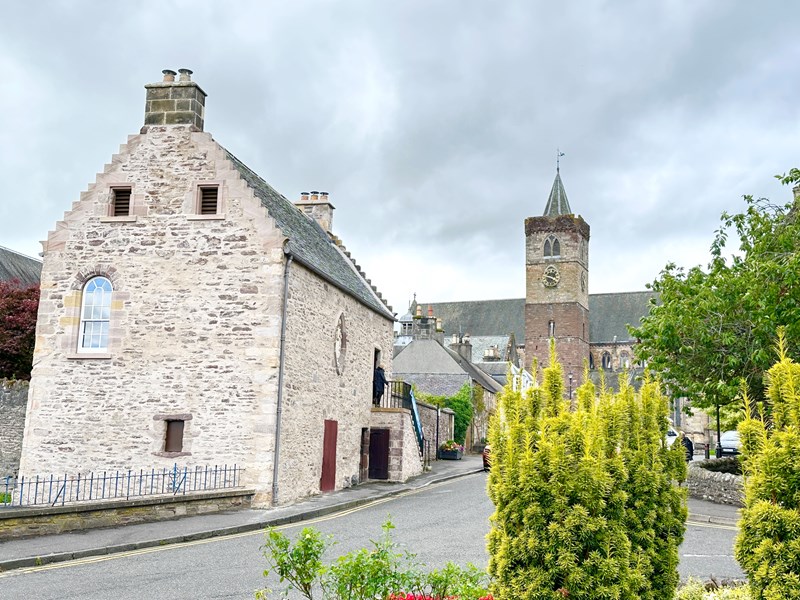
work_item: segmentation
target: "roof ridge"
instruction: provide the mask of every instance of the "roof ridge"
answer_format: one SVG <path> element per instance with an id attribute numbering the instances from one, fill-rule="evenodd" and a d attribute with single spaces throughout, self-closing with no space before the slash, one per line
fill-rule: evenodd
<path id="1" fill-rule="evenodd" d="M 43 262 L 41 258 L 36 258 L 22 253 L 7 247 L 0 245 L 0 249 L 10 252 L 19 256 L 25 258 L 32 260 L 39 263 Z"/>
<path id="2" fill-rule="evenodd" d="M 364 280 L 370 287 L 376 296 L 389 311 L 393 312 L 393 308 L 389 305 L 387 300 L 383 298 L 382 294 L 367 276 L 364 270 L 357 263 L 340 238 L 332 233 L 328 232 L 332 241 L 350 261 Z"/>

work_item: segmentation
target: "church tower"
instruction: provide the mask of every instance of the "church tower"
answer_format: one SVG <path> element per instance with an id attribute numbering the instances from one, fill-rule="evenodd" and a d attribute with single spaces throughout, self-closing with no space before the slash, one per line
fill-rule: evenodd
<path id="1" fill-rule="evenodd" d="M 543 215 L 525 219 L 526 253 L 525 347 L 526 361 L 530 364 L 535 356 L 541 368 L 549 364 L 549 339 L 554 338 L 558 355 L 564 371 L 565 388 L 573 390 L 582 382 L 584 360 L 589 358 L 588 259 L 589 226 L 582 218 L 572 213 L 560 175 L 560 168 L 557 172 Z"/>

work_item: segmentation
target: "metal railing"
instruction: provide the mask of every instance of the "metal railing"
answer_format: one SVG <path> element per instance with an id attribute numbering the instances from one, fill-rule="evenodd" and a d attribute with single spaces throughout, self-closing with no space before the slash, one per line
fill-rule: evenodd
<path id="1" fill-rule="evenodd" d="M 419 448 L 420 455 L 424 455 L 424 437 L 422 427 L 416 402 L 411 385 L 403 381 L 394 380 L 387 382 L 386 388 L 378 406 L 382 408 L 404 408 L 410 410 L 413 425 Z"/>
<path id="2" fill-rule="evenodd" d="M 242 487 L 241 480 L 244 469 L 236 465 L 180 467 L 176 464 L 171 468 L 139 470 L 91 472 L 87 474 L 41 475 L 17 478 L 11 476 L 0 479 L 0 507 L 49 506 L 64 505 L 68 503 L 137 498 L 146 496 L 187 494 L 191 492 Z"/>

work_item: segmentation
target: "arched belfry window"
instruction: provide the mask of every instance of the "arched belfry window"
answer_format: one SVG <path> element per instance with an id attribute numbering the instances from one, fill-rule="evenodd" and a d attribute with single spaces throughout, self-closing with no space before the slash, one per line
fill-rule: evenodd
<path id="1" fill-rule="evenodd" d="M 111 303 L 111 299 L 113 288 L 110 280 L 101 276 L 89 279 L 84 286 L 82 295 L 78 347 L 78 352 L 104 352 L 108 350 Z"/>
<path id="2" fill-rule="evenodd" d="M 610 352 L 605 351 L 602 355 L 602 368 L 605 370 L 611 370 L 612 366 L 612 360 Z"/>
<path id="3" fill-rule="evenodd" d="M 544 257 L 560 257 L 560 243 L 558 239 L 554 235 L 550 235 L 545 239 L 544 248 Z"/>

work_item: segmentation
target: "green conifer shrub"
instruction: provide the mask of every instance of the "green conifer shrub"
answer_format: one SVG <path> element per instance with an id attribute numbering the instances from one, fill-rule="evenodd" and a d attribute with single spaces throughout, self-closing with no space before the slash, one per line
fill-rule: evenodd
<path id="1" fill-rule="evenodd" d="M 746 393 L 744 399 L 745 418 L 739 426 L 742 449 L 742 464 L 745 477 L 745 501 L 735 547 L 736 558 L 749 579 L 753 598 L 757 600 L 770 600 L 800 598 L 800 366 L 788 357 L 784 335 L 780 332 L 778 344 L 779 361 L 767 372 L 767 396 L 771 410 L 772 426 L 768 427 L 760 416 L 755 415 Z"/>
<path id="2" fill-rule="evenodd" d="M 646 381 L 639 395 L 623 383 L 618 395 L 603 388 L 598 395 L 587 375 L 576 392 L 574 405 L 565 397 L 562 370 L 552 345 L 550 366 L 543 370 L 543 382 L 534 384 L 524 395 L 506 386 L 498 400 L 498 410 L 491 423 L 492 467 L 487 488 L 495 507 L 489 535 L 491 590 L 497 600 L 672 599 L 677 585 L 678 548 L 685 528 L 685 492 L 674 484 L 685 478 L 686 469 L 682 447 L 671 450 L 666 447 L 668 401 L 654 381 Z"/>

